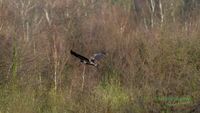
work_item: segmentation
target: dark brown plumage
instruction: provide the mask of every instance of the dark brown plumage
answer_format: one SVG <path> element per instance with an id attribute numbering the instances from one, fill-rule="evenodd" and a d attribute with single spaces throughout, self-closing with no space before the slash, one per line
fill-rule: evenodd
<path id="1" fill-rule="evenodd" d="M 80 62 L 85 64 L 90 65 L 97 67 L 99 65 L 95 62 L 97 61 L 101 59 L 102 59 L 105 54 L 104 52 L 100 53 L 98 53 L 94 54 L 91 58 L 90 56 L 90 59 L 83 56 L 77 53 L 72 50 L 70 51 L 71 55 L 72 55 L 80 59 Z"/>

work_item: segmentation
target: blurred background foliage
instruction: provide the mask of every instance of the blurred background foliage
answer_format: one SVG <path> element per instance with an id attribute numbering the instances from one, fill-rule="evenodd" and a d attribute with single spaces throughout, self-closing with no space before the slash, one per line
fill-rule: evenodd
<path id="1" fill-rule="evenodd" d="M 198 112 L 200 93 L 200 7 L 200 0 L 0 0 L 0 113 L 159 113 L 163 112 L 182 113 Z M 104 50 L 107 54 L 104 60 L 100 61 L 100 65 L 99 70 L 93 67 L 87 66 L 85 72 L 85 78 L 84 91 L 81 87 L 83 70 L 84 67 L 68 53 L 72 49 L 87 56 L 97 52 Z M 192 102 L 178 106 L 165 106 L 170 103 L 155 100 L 160 97 L 174 97 L 179 98 L 190 97 Z"/>

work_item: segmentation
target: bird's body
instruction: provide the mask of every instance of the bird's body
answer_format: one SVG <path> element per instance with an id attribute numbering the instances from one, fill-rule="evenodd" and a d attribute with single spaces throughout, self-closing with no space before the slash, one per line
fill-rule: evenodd
<path id="1" fill-rule="evenodd" d="M 94 54 L 91 58 L 90 56 L 90 59 L 87 58 L 77 53 L 72 50 L 69 52 L 74 56 L 80 59 L 80 62 L 86 64 L 87 65 L 91 65 L 97 67 L 98 65 L 96 61 L 100 60 L 105 54 L 106 53 L 101 52 L 103 53 L 98 53 Z"/>

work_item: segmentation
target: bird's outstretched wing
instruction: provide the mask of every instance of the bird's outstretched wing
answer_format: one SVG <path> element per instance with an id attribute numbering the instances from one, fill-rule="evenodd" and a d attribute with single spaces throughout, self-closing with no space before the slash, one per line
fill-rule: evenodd
<path id="1" fill-rule="evenodd" d="M 74 56 L 78 58 L 82 61 L 90 62 L 89 61 L 89 59 L 77 53 L 72 50 L 69 52 Z"/>
<path id="2" fill-rule="evenodd" d="M 97 53 L 92 56 L 94 57 L 90 57 L 93 59 L 98 61 L 102 59 L 105 55 L 105 52 L 99 52 L 101 53 Z"/>

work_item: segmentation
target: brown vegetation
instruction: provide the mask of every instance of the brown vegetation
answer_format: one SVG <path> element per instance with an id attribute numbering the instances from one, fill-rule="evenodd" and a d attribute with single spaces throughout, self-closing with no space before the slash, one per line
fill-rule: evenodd
<path id="1" fill-rule="evenodd" d="M 189 112 L 193 107 L 198 104 L 200 96 L 200 35 L 200 9 L 198 0 L 189 1 L 185 0 L 169 0 L 167 1 L 155 0 L 59 0 L 1 0 L 0 3 L 0 99 L 0 113 L 103 113 L 152 113 L 169 112 L 178 113 Z M 75 50 L 86 55 L 90 55 L 101 50 L 106 51 L 107 55 L 105 59 L 101 62 L 99 70 L 93 67 L 87 66 L 85 72 L 85 80 L 84 91 L 81 90 L 83 67 L 77 60 L 71 57 L 70 52 L 71 49 Z M 158 97 L 186 97 L 191 98 L 191 102 L 187 102 L 180 106 L 167 106 L 168 101 L 157 101 Z M 171 104 L 176 105 L 175 99 Z"/>

